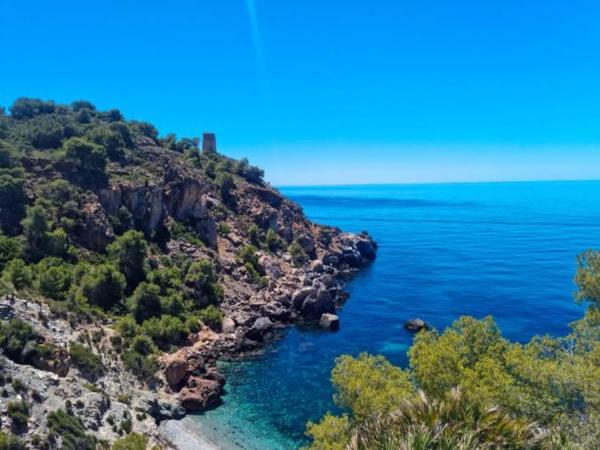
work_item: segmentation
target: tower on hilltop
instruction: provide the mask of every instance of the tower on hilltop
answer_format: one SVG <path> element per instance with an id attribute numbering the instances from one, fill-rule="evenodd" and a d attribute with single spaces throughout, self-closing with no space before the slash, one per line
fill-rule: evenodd
<path id="1" fill-rule="evenodd" d="M 202 142 L 202 153 L 205 154 L 213 154 L 217 152 L 216 139 L 216 137 L 214 133 L 203 133 Z"/>

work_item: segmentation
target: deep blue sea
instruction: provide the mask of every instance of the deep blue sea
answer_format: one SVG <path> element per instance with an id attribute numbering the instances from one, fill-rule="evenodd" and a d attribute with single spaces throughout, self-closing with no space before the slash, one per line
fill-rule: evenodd
<path id="1" fill-rule="evenodd" d="M 296 449 L 307 442 L 304 433 L 307 420 L 315 420 L 334 407 L 329 376 L 336 357 L 341 354 L 367 352 L 383 354 L 396 364 L 404 365 L 412 336 L 402 328 L 406 318 L 419 317 L 441 329 L 462 315 L 493 316 L 506 336 L 524 342 L 536 334 L 562 335 L 568 332 L 568 323 L 579 318 L 584 310 L 572 300 L 576 255 L 587 248 L 600 247 L 600 182 L 534 182 L 528 183 L 502 183 L 281 188 L 282 192 L 301 205 L 310 219 L 319 223 L 334 225 L 346 231 L 368 230 L 380 245 L 377 260 L 347 285 L 351 297 L 340 312 L 341 330 L 336 333 L 291 328 L 258 359 L 226 366 L 228 384 L 223 406 L 195 418 L 202 430 L 225 449 Z"/>

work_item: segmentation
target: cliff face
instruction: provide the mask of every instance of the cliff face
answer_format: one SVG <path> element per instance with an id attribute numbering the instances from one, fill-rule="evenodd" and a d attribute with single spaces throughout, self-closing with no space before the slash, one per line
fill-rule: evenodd
<path id="1" fill-rule="evenodd" d="M 334 312 L 345 299 L 344 282 L 359 268 L 374 259 L 377 246 L 366 233 L 356 235 L 310 222 L 300 208 L 262 180 L 261 172 L 244 161 L 237 162 L 211 151 L 200 155 L 195 141 L 158 137 L 147 124 L 111 122 L 116 113 L 99 113 L 87 106 L 17 118 L 14 107 L 12 117 L 0 116 L 0 154 L 0 165 L 22 186 L 24 202 L 21 219 L 34 204 L 43 207 L 49 224 L 41 235 L 54 239 L 63 231 L 61 254 L 52 249 L 46 258 L 32 257 L 30 225 L 19 226 L 2 206 L 3 197 L 0 191 L 0 223 L 28 250 L 12 257 L 25 259 L 32 273 L 32 282 L 24 289 L 12 281 L 2 288 L 10 294 L 0 300 L 0 312 L 5 311 L 4 322 L 18 317 L 34 329 L 33 348 L 52 348 L 51 352 L 36 358 L 0 356 L 4 372 L 30 386 L 23 395 L 9 390 L 8 397 L 0 398 L 0 409 L 17 394 L 30 404 L 31 418 L 25 439 L 50 433 L 44 414 L 60 408 L 81 419 L 89 432 L 109 441 L 120 435 L 115 416 L 132 421 L 132 429 L 152 434 L 156 423 L 218 405 L 225 380 L 213 367 L 217 358 L 238 358 L 265 345 L 278 329 L 302 321 L 333 331 L 340 324 Z M 82 274 L 94 273 L 99 262 L 118 270 L 118 264 L 106 255 L 108 246 L 129 230 L 141 231 L 149 245 L 145 263 L 146 280 L 160 291 L 159 311 L 146 311 L 149 316 L 180 324 L 197 314 L 202 317 L 209 302 L 218 309 L 211 320 L 202 318 L 202 324 L 185 329 L 187 336 L 174 346 L 165 344 L 164 330 L 153 329 L 158 323 L 138 321 L 131 336 L 114 324 L 131 311 L 134 286 L 108 302 L 114 307 L 97 315 L 98 308 L 85 302 L 94 297 Z M 94 389 L 90 391 L 89 376 L 81 372 L 81 363 L 71 364 L 73 343 L 82 342 L 106 369 L 93 376 Z M 41 276 L 53 265 L 64 269 L 67 287 L 48 301 Z M 49 123 L 62 129 L 63 136 L 49 148 L 38 148 L 23 136 L 34 135 Z M 146 362 L 157 349 L 138 346 L 150 339 L 164 350 L 150 380 L 139 380 L 130 373 L 131 367 L 147 372 Z M 209 272 L 190 277 L 190 266 L 208 262 Z M 165 273 L 174 274 L 177 285 L 160 284 Z M 47 392 L 34 399 L 33 392 Z M 84 303 L 85 317 L 79 311 Z M 3 280 L 14 279 L 6 273 Z"/>

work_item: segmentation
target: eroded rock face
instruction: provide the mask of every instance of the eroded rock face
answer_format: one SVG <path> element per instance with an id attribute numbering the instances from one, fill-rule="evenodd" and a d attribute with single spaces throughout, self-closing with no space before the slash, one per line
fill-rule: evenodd
<path id="1" fill-rule="evenodd" d="M 208 206 L 217 201 L 209 196 L 207 186 L 199 181 L 192 179 L 179 179 L 159 186 L 147 184 L 140 186 L 124 183 L 115 184 L 108 188 L 100 191 L 101 203 L 109 214 L 115 214 L 123 206 L 127 208 L 132 215 L 137 229 L 142 229 L 147 236 L 154 236 L 162 228 L 169 217 L 179 221 L 184 221 L 191 224 L 209 247 L 216 248 L 217 244 L 217 227 L 215 219 L 210 213 Z"/>

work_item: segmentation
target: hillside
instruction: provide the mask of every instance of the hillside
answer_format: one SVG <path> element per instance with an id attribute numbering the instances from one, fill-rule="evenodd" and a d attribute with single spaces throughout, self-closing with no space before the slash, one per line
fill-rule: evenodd
<path id="1" fill-rule="evenodd" d="M 97 448 L 135 431 L 158 443 L 154 430 L 159 422 L 218 405 L 225 381 L 213 366 L 217 358 L 236 358 L 260 348 L 286 326 L 301 321 L 333 330 L 339 325 L 335 310 L 346 298 L 342 283 L 359 268 L 375 258 L 376 245 L 366 232 L 356 235 L 308 221 L 299 206 L 288 200 L 263 180 L 263 172 L 244 160 L 236 161 L 219 154 L 209 138 L 201 152 L 198 138 L 161 137 L 155 127 L 147 123 L 125 120 L 119 110 L 99 111 L 89 102 L 79 101 L 68 106 L 24 97 L 0 114 L 0 263 L 2 278 L 0 306 L 1 390 L 2 429 L 13 434 L 0 435 L 0 439 L 17 439 L 34 448 Z M 146 439 L 134 434 L 129 439 Z"/>

